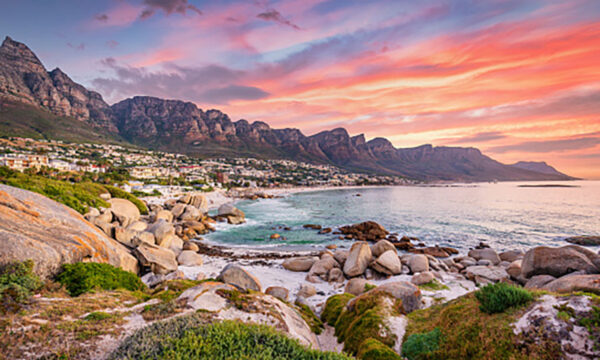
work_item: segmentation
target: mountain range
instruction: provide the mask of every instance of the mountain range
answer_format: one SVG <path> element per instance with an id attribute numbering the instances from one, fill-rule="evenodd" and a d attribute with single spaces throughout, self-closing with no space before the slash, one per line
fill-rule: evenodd
<path id="1" fill-rule="evenodd" d="M 28 136 L 79 141 L 112 141 L 128 143 L 151 149 L 178 152 L 195 156 L 210 157 L 246 156 L 264 158 L 281 158 L 335 165 L 348 170 L 406 177 L 425 180 L 463 181 L 554 180 L 569 180 L 573 178 L 558 171 L 545 163 L 535 162 L 521 162 L 511 165 L 503 164 L 488 157 L 475 148 L 422 146 L 411 148 L 396 148 L 386 138 L 377 138 L 367 141 L 363 134 L 351 136 L 342 127 L 309 136 L 294 128 L 274 129 L 264 122 L 232 121 L 228 115 L 218 110 L 204 111 L 191 102 L 168 100 L 145 96 L 136 96 L 111 105 L 107 104 L 99 93 L 87 89 L 74 81 L 58 68 L 48 72 L 36 55 L 25 45 L 7 37 L 0 47 L 0 135 Z"/>

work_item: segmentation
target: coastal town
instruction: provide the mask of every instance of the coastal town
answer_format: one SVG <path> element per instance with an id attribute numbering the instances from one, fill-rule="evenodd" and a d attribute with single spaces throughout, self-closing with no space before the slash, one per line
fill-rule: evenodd
<path id="1" fill-rule="evenodd" d="M 417 181 L 399 177 L 349 172 L 332 165 L 307 163 L 288 160 L 281 160 L 246 158 L 232 158 L 199 159 L 181 154 L 147 150 L 111 144 L 69 143 L 62 141 L 12 137 L 0 139 L 0 166 L 5 166 L 13 170 L 38 172 L 43 169 L 61 173 L 80 173 L 103 174 L 114 172 L 121 174 L 123 179 L 128 180 L 118 185 L 126 190 L 150 194 L 169 191 L 174 188 L 194 190 L 211 191 L 215 189 L 246 188 L 265 188 L 359 186 L 364 185 L 405 185 L 418 183 Z"/>

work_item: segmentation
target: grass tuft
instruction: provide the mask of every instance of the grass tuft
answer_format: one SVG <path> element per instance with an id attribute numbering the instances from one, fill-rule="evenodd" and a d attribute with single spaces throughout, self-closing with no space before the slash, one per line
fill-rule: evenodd
<path id="1" fill-rule="evenodd" d="M 415 333 L 407 337 L 402 346 L 402 355 L 410 360 L 416 360 L 423 356 L 435 351 L 439 348 L 440 341 L 443 335 L 438 327 L 433 330 L 425 333 Z"/>
<path id="2" fill-rule="evenodd" d="M 480 304 L 480 309 L 484 312 L 490 314 L 504 312 L 507 308 L 523 305 L 533 300 L 533 295 L 526 289 L 505 283 L 499 283 L 487 285 L 474 293 Z"/>

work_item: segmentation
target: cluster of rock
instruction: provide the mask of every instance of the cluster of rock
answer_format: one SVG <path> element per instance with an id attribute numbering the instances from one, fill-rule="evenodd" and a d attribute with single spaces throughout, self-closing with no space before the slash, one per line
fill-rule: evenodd
<path id="1" fill-rule="evenodd" d="M 150 206 L 150 215 L 142 216 L 136 206 L 128 200 L 115 198 L 107 200 L 111 206 L 100 210 L 92 209 L 85 216 L 88 220 L 120 243 L 129 248 L 143 270 L 148 270 L 155 276 L 176 272 L 179 265 L 188 266 L 198 266 L 203 264 L 202 258 L 198 253 L 199 247 L 191 240 L 200 235 L 214 230 L 213 224 L 216 220 L 208 216 L 208 203 L 205 197 L 198 193 L 190 193 L 179 198 L 166 201 L 163 206 L 154 204 Z M 244 213 L 231 205 L 222 205 L 219 209 L 217 218 L 236 224 L 244 221 Z M 144 279 L 150 282 L 157 282 L 160 278 L 155 277 Z"/>

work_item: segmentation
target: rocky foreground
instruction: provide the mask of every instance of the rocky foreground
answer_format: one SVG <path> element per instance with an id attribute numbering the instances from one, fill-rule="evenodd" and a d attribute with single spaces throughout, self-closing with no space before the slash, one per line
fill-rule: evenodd
<path id="1" fill-rule="evenodd" d="M 213 230 L 217 220 L 239 225 L 245 221 L 244 213 L 230 204 L 222 205 L 215 216 L 208 216 L 208 203 L 201 194 L 191 194 L 151 206 L 149 215 L 141 215 L 137 207 L 125 199 L 107 199 L 111 208 L 92 209 L 83 217 L 66 207 L 36 194 L 0 185 L 0 253 L 2 262 L 34 260 L 36 274 L 51 280 L 64 263 L 91 262 L 107 263 L 138 274 L 149 289 L 145 296 L 110 292 L 67 297 L 47 292 L 35 298 L 23 316 L 9 317 L 12 344 L 2 343 L 8 358 L 40 358 L 65 351 L 65 346 L 76 349 L 71 358 L 137 358 L 132 341 L 143 342 L 143 333 L 155 331 L 160 323 L 168 327 L 173 318 L 185 317 L 205 324 L 232 320 L 269 325 L 309 348 L 342 352 L 364 359 L 418 359 L 411 350 L 416 339 L 431 338 L 430 356 L 445 358 L 549 358 L 600 359 L 600 299 L 600 255 L 580 246 L 536 247 L 524 252 L 516 250 L 499 253 L 483 244 L 463 255 L 451 248 L 423 246 L 417 239 L 390 233 L 373 221 L 333 229 L 314 224 L 305 225 L 306 231 L 337 235 L 348 240 L 348 247 L 330 246 L 318 253 L 288 254 L 242 253 L 203 244 L 198 236 Z M 525 294 L 523 304 L 510 307 L 511 297 L 502 300 L 510 309 L 495 314 L 481 310 L 480 288 L 497 283 L 515 284 Z M 117 319 L 91 335 L 82 336 L 80 331 L 66 331 L 85 322 L 93 311 L 102 311 Z M 52 337 L 42 331 L 50 322 L 56 326 Z M 65 304 L 71 311 L 59 310 L 57 303 Z M 484 336 L 497 337 L 497 342 L 487 340 Z"/>

